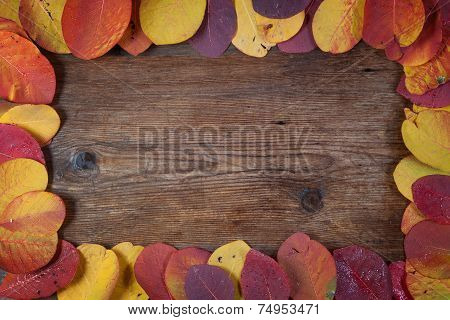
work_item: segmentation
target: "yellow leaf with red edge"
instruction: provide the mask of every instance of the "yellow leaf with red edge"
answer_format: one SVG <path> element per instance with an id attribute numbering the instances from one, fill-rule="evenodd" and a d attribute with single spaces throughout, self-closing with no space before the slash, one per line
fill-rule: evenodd
<path id="1" fill-rule="evenodd" d="M 235 5 L 237 17 L 237 30 L 236 34 L 232 40 L 233 45 L 244 54 L 255 57 L 262 57 L 266 56 L 271 47 L 275 46 L 276 44 L 267 41 L 262 29 L 258 27 L 257 18 L 257 14 L 253 8 L 252 0 L 235 0 Z"/>
<path id="2" fill-rule="evenodd" d="M 427 217 L 420 212 L 420 211 L 414 203 L 410 203 L 408 207 L 405 209 L 402 220 L 401 225 L 401 229 L 402 233 L 406 235 L 411 229 L 414 226 L 418 223 L 427 219 Z"/>
<path id="3" fill-rule="evenodd" d="M 402 134 L 405 145 L 418 160 L 435 168 L 448 172 L 450 172 L 450 113 L 445 111 L 427 110 L 411 116 L 409 113 L 409 118 L 403 122 L 402 129 Z"/>
<path id="4" fill-rule="evenodd" d="M 0 164 L 0 214 L 12 200 L 21 195 L 33 191 L 42 191 L 47 188 L 48 180 L 48 175 L 45 166 L 36 161 L 28 159 L 13 159 Z"/>
<path id="5" fill-rule="evenodd" d="M 312 26 L 314 38 L 318 46 L 322 51 L 336 54 L 346 52 L 352 49 L 362 38 L 365 0 L 324 0 L 319 7 L 314 17 Z"/>
<path id="6" fill-rule="evenodd" d="M 8 272 L 16 274 L 20 274 L 32 272 L 48 264 L 56 252 L 58 240 L 57 232 L 60 228 L 65 218 L 66 211 L 64 203 L 61 198 L 51 193 L 40 191 L 33 191 L 24 194 L 12 200 L 0 215 L 0 267 Z"/>
<path id="7" fill-rule="evenodd" d="M 66 0 L 21 0 L 20 3 L 19 14 L 22 25 L 32 39 L 41 47 L 48 51 L 62 54 L 71 52 L 64 40 L 61 21 Z"/>
<path id="8" fill-rule="evenodd" d="M 395 169 L 393 176 L 398 189 L 402 195 L 406 197 L 408 200 L 413 201 L 412 188 L 413 183 L 417 181 L 420 178 L 430 175 L 450 175 L 450 173 L 439 170 L 425 164 L 419 161 L 413 156 L 408 156 L 400 161 L 400 162 Z"/>
<path id="9" fill-rule="evenodd" d="M 73 281 L 65 288 L 57 292 L 58 300 L 108 300 L 111 296 L 115 288 L 119 278 L 119 262 L 115 253 L 111 250 L 107 250 L 102 246 L 94 244 L 83 244 L 78 247 L 80 254 L 80 261 L 77 272 Z"/>
<path id="10" fill-rule="evenodd" d="M 8 19 L 2 18 L 0 18 L 0 31 L 7 31 L 18 34 L 19 35 L 25 38 L 28 38 L 28 36 L 26 32 L 20 25 L 13 21 Z"/>
<path id="11" fill-rule="evenodd" d="M 0 0 L 0 17 L 3 18 L 11 20 L 15 22 L 20 25 L 19 13 L 19 6 L 20 0 Z"/>
<path id="12" fill-rule="evenodd" d="M 150 39 L 146 36 L 142 29 L 140 21 L 139 9 L 140 9 L 141 0 L 133 0 L 132 14 L 130 24 L 119 42 L 119 46 L 130 54 L 136 56 L 144 52 L 150 47 L 152 43 Z"/>
<path id="13" fill-rule="evenodd" d="M 438 86 L 447 82 L 450 72 L 450 55 L 449 46 L 447 43 L 436 56 L 425 64 L 418 66 L 405 66 L 404 70 L 406 77 L 405 84 L 408 91 L 413 94 L 422 95 L 428 91 L 437 88 Z"/>
<path id="14" fill-rule="evenodd" d="M 235 299 L 241 299 L 241 294 L 239 285 L 242 271 L 244 266 L 245 260 L 248 253 L 251 249 L 244 241 L 239 240 L 224 245 L 214 251 L 208 261 L 209 265 L 217 266 L 221 268 L 227 272 L 233 282 L 235 289 Z"/>
<path id="15" fill-rule="evenodd" d="M 144 249 L 142 246 L 135 246 L 131 243 L 125 242 L 119 244 L 112 248 L 112 250 L 117 256 L 119 264 L 119 276 L 117 284 L 111 298 L 113 300 L 148 300 L 149 297 L 144 290 L 138 283 L 135 276 L 134 268 L 137 258 Z"/>
<path id="16" fill-rule="evenodd" d="M 142 0 L 140 10 L 140 18 L 142 29 L 151 41 L 157 45 L 163 45 L 180 43 L 189 39 L 194 35 L 202 24 L 206 9 L 207 0 Z"/>
<path id="17" fill-rule="evenodd" d="M 10 109 L 0 117 L 0 123 L 16 125 L 27 131 L 39 142 L 41 146 L 45 145 L 50 141 L 51 141 L 58 131 L 60 127 L 61 121 L 57 113 L 52 107 L 45 105 L 19 105 Z"/>
<path id="18" fill-rule="evenodd" d="M 255 12 L 257 26 L 260 31 L 260 33 L 264 35 L 265 40 L 270 43 L 278 43 L 289 40 L 291 38 L 299 32 L 302 26 L 305 19 L 305 12 L 303 11 L 291 17 L 286 19 L 273 19 L 262 16 Z"/>
<path id="19" fill-rule="evenodd" d="M 435 279 L 424 276 L 414 269 L 414 268 L 408 260 L 406 262 L 406 283 L 408 290 L 412 297 L 416 300 L 450 300 L 450 279 Z"/>
<path id="20" fill-rule="evenodd" d="M 32 42 L 12 32 L 6 31 L 0 31 L 0 97 L 12 101 L 19 103 L 47 104 L 52 102 L 55 94 L 56 86 L 56 81 L 54 69 L 50 63 L 46 58 Z"/>

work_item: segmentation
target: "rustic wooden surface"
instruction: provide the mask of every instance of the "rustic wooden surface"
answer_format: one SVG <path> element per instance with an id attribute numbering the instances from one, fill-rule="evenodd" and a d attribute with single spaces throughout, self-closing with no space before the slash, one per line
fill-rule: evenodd
<path id="1" fill-rule="evenodd" d="M 181 248 L 192 245 L 213 249 L 233 239 L 245 239 L 251 246 L 273 255 L 282 241 L 295 231 L 303 231 L 332 249 L 353 244 L 365 245 L 389 260 L 401 259 L 403 255 L 400 220 L 407 203 L 396 190 L 392 177 L 394 166 L 407 152 L 401 140 L 400 130 L 405 102 L 395 91 L 402 69 L 382 54 L 361 44 L 349 53 L 333 57 L 318 51 L 305 55 L 290 55 L 274 50 L 264 59 L 250 58 L 231 48 L 222 59 L 201 58 L 187 45 L 153 48 L 143 56 L 134 58 L 117 49 L 103 58 L 89 62 L 62 55 L 49 57 L 56 69 L 59 87 L 55 106 L 64 119 L 63 127 L 46 153 L 52 172 L 52 190 L 62 196 L 68 204 L 68 218 L 62 232 L 64 238 L 77 244 L 88 242 L 99 243 L 110 247 L 124 240 L 144 245 L 161 240 Z M 146 161 L 158 158 L 162 162 L 157 171 L 145 169 Z M 193 172 L 174 172 L 165 168 L 175 166 L 201 168 Z M 142 138 L 154 129 L 160 133 L 155 141 Z M 287 168 L 279 162 L 287 157 L 297 163 Z M 172 141 L 177 129 L 182 138 L 178 148 Z M 203 139 L 189 133 L 206 132 Z"/>

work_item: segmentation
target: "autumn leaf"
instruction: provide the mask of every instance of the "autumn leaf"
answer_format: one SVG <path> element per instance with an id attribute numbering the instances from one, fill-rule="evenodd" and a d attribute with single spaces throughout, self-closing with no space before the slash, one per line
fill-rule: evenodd
<path id="1" fill-rule="evenodd" d="M 408 290 L 412 296 L 416 300 L 450 300 L 450 279 L 435 279 L 429 278 L 423 275 L 416 271 L 412 265 L 406 260 L 406 282 Z"/>
<path id="2" fill-rule="evenodd" d="M 443 171 L 450 172 L 450 113 L 445 111 L 433 110 L 426 110 L 415 115 L 410 113 L 407 120 L 404 121 L 402 127 L 402 134 L 405 145 L 418 160 L 435 168 Z"/>
<path id="3" fill-rule="evenodd" d="M 234 286 L 226 271 L 218 267 L 204 264 L 206 265 L 193 265 L 188 271 L 186 276 L 185 287 L 186 295 L 189 300 L 233 300 L 235 295 Z"/>
<path id="4" fill-rule="evenodd" d="M 187 296 L 185 290 L 185 282 L 187 273 L 190 267 L 197 265 L 206 264 L 211 254 L 205 250 L 197 248 L 186 248 L 181 250 L 180 250 L 173 253 L 170 258 L 165 271 L 165 283 L 172 297 L 176 300 L 186 300 Z"/>
<path id="5" fill-rule="evenodd" d="M 251 249 L 244 241 L 239 240 L 224 245 L 214 251 L 208 261 L 209 265 L 217 266 L 227 271 L 229 276 L 232 280 L 234 285 L 235 291 L 235 299 L 241 299 L 240 289 L 239 285 L 242 271 L 245 262 L 246 256 Z"/>
<path id="6" fill-rule="evenodd" d="M 392 280 L 393 296 L 395 300 L 413 300 L 407 288 L 406 283 L 406 271 L 405 262 L 401 261 L 390 263 L 389 268 Z"/>
<path id="7" fill-rule="evenodd" d="M 262 16 L 274 19 L 286 19 L 292 17 L 297 14 L 306 9 L 309 4 L 310 4 L 311 0 L 253 0 L 253 7 L 256 12 Z"/>
<path id="8" fill-rule="evenodd" d="M 415 182 L 412 187 L 413 197 L 415 203 L 420 211 L 429 219 L 437 223 L 446 224 L 450 224 L 450 176 L 438 175 L 434 175 L 430 176 L 427 176 L 420 179 Z"/>
<path id="9" fill-rule="evenodd" d="M 119 277 L 114 291 L 111 297 L 112 300 L 148 300 L 149 296 L 145 292 L 143 288 L 139 284 L 136 279 L 134 271 L 136 260 L 145 247 L 139 246 L 135 246 L 131 243 L 126 242 L 113 246 L 112 250 L 117 256 L 119 264 Z"/>
<path id="10" fill-rule="evenodd" d="M 19 12 L 19 6 L 20 0 L 0 0 L 0 17 L 3 18 L 13 21 L 20 25 Z"/>
<path id="11" fill-rule="evenodd" d="M 43 268 L 31 273 L 17 275 L 9 273 L 6 276 L 0 286 L 0 297 L 24 300 L 46 298 L 51 296 L 61 289 L 67 286 L 73 279 L 77 270 L 79 262 L 79 255 L 78 251 L 73 245 L 63 240 L 59 242 L 57 251 L 51 262 Z"/>
<path id="12" fill-rule="evenodd" d="M 66 4 L 63 13 L 61 21 L 62 25 L 63 35 L 67 45 L 74 56 L 82 59 L 89 60 L 97 58 L 104 55 L 119 42 L 128 26 L 131 18 L 132 5 L 131 0 L 101 0 L 97 1 L 87 0 L 66 0 Z"/>
<path id="13" fill-rule="evenodd" d="M 418 95 L 424 94 L 430 90 L 435 89 L 440 85 L 444 84 L 448 81 L 448 77 L 450 73 L 450 59 L 449 44 L 446 44 L 436 56 L 425 64 L 418 66 L 405 66 L 404 71 L 406 76 L 405 83 L 407 89 L 410 93 Z"/>
<path id="14" fill-rule="evenodd" d="M 404 242 L 405 254 L 407 259 L 415 269 L 423 275 L 427 277 L 438 279 L 445 279 L 450 278 L 450 225 L 443 225 L 430 221 L 426 220 L 415 225 L 406 236 Z"/>
<path id="15" fill-rule="evenodd" d="M 350 50 L 361 40 L 362 36 L 365 0 L 350 0 L 346 1 L 336 0 L 324 0 L 319 7 L 314 17 L 312 26 L 314 38 L 318 46 L 322 51 L 336 54 L 346 52 Z"/>
<path id="16" fill-rule="evenodd" d="M 418 66 L 426 63 L 432 59 L 438 52 L 442 45 L 442 24 L 440 10 L 437 9 L 437 0 L 424 0 L 426 22 L 418 38 L 410 45 L 401 49 L 402 53 L 402 57 L 397 61 L 404 66 Z"/>
<path id="17" fill-rule="evenodd" d="M 364 41 L 371 46 L 378 49 L 384 49 L 390 44 L 394 42 L 401 47 L 409 46 L 414 43 L 419 36 L 423 28 L 425 21 L 425 10 L 422 0 L 398 0 L 394 1 L 376 0 L 366 0 L 363 34 Z"/>
<path id="18" fill-rule="evenodd" d="M 393 176 L 398 189 L 408 200 L 413 201 L 412 188 L 413 183 L 420 178 L 429 175 L 450 175 L 450 174 L 440 170 L 434 168 L 420 162 L 413 156 L 408 156 L 400 161 L 395 170 Z"/>
<path id="19" fill-rule="evenodd" d="M 146 246 L 137 259 L 134 267 L 136 279 L 140 285 L 147 293 L 151 300 L 171 300 L 172 298 L 167 288 L 164 280 L 165 272 L 167 265 L 172 254 L 176 252 L 177 250 L 171 246 L 161 243 L 158 243 Z"/>
<path id="20" fill-rule="evenodd" d="M 0 18 L 0 31 L 6 31 L 14 33 L 24 38 L 28 38 L 28 36 L 26 32 L 20 25 L 13 21 L 8 19 L 2 18 Z M 0 1 L 0 7 L 1 5 L 1 0 Z"/>
<path id="21" fill-rule="evenodd" d="M 119 278 L 119 264 L 118 259 L 114 252 L 96 244 L 82 244 L 78 249 L 80 256 L 80 262 L 74 280 L 65 288 L 58 291 L 57 295 L 59 300 L 106 300 L 110 298 L 114 290 Z"/>
<path id="22" fill-rule="evenodd" d="M 41 103 L 46 104 L 51 103 L 55 94 L 56 86 L 55 74 L 53 68 L 49 62 L 32 42 L 14 33 L 6 31 L 0 31 L 0 97 L 19 103 L 32 103 L 37 104 Z"/>
<path id="23" fill-rule="evenodd" d="M 291 17 L 286 19 L 274 19 L 265 17 L 255 13 L 257 27 L 261 35 L 263 35 L 266 42 L 277 44 L 278 43 L 288 40 L 298 33 L 302 26 L 305 18 L 305 14 L 303 11 Z"/>
<path id="24" fill-rule="evenodd" d="M 0 123 L 15 125 L 27 131 L 43 146 L 53 139 L 60 127 L 61 120 L 55 110 L 51 107 L 46 105 L 20 105 L 12 108 L 0 117 Z"/>
<path id="25" fill-rule="evenodd" d="M 411 229 L 414 226 L 418 223 L 427 219 L 420 211 L 416 206 L 414 203 L 410 203 L 404 212 L 401 224 L 401 230 L 404 235 L 406 235 Z"/>
<path id="26" fill-rule="evenodd" d="M 450 105 L 450 81 L 434 89 L 428 91 L 422 95 L 418 95 L 412 94 L 407 90 L 405 82 L 406 78 L 407 77 L 403 76 L 397 88 L 397 92 L 410 101 L 417 105 L 432 108 L 442 108 Z"/>
<path id="27" fill-rule="evenodd" d="M 305 234 L 298 232 L 287 239 L 281 246 L 277 255 L 277 260 L 289 277 L 291 285 L 291 297 L 295 300 L 332 300 L 336 290 L 336 266 L 333 257 L 327 249 L 317 241 L 312 240 Z"/>
<path id="28" fill-rule="evenodd" d="M 32 39 L 41 47 L 48 51 L 61 54 L 70 53 L 70 51 L 65 42 L 62 31 L 61 20 L 66 0 L 21 0 L 20 3 L 19 14 L 22 25 Z"/>
<path id="29" fill-rule="evenodd" d="M 51 193 L 40 191 L 32 191 L 24 194 L 16 198 L 8 204 L 0 215 L 0 267 L 10 273 L 19 274 L 32 272 L 48 264 L 56 252 L 58 239 L 57 233 L 63 222 L 66 214 L 64 203 L 59 197 Z"/>
<path id="30" fill-rule="evenodd" d="M 258 28 L 256 17 L 257 14 L 254 10 L 252 4 L 252 0 L 235 0 L 235 5 L 237 16 L 237 31 L 232 41 L 233 45 L 244 54 L 255 57 L 262 57 L 266 56 L 271 47 L 277 45 L 274 43 L 267 42 L 261 28 Z"/>
<path id="31" fill-rule="evenodd" d="M 313 50 L 317 47 L 312 31 L 312 24 L 314 16 L 318 8 L 323 1 L 324 0 L 312 0 L 309 6 L 305 11 L 305 19 L 303 25 L 301 29 L 295 36 L 288 40 L 278 44 L 278 48 L 282 51 L 288 53 L 305 53 L 309 52 Z"/>
<path id="32" fill-rule="evenodd" d="M 392 286 L 390 273 L 388 267 L 381 257 L 374 252 L 359 246 L 354 245 L 340 249 L 335 250 L 333 254 L 336 262 L 337 270 L 337 289 L 335 297 L 336 300 L 390 300 L 392 297 Z"/>
<path id="33" fill-rule="evenodd" d="M 206 0 L 142 0 L 140 11 L 142 29 L 149 38 L 157 45 L 177 44 L 189 39 L 196 33 L 202 23 L 205 14 L 206 6 Z"/>
<path id="34" fill-rule="evenodd" d="M 0 124 L 0 164 L 12 159 L 21 158 L 31 159 L 39 162 L 45 165 L 45 161 L 44 156 L 40 147 L 36 140 L 26 131 L 16 126 L 12 125 Z"/>
<path id="35" fill-rule="evenodd" d="M 289 279 L 287 275 L 274 259 L 259 252 L 252 249 L 247 254 L 241 276 L 240 283 L 243 298 L 246 300 L 288 300 L 291 291 L 290 286 Z"/>
<path id="36" fill-rule="evenodd" d="M 7 161 L 0 164 L 0 213 L 3 212 L 8 204 L 17 197 L 28 192 L 35 191 L 42 191 L 47 188 L 48 178 L 47 172 L 45 166 L 38 162 L 30 159 L 14 159 Z"/>
<path id="37" fill-rule="evenodd" d="M 236 33 L 237 25 L 237 18 L 233 0 L 208 0 L 207 11 L 202 24 L 197 32 L 189 41 L 189 42 L 198 53 L 207 57 L 218 57 L 224 53 L 231 43 L 232 40 Z"/>
<path id="38" fill-rule="evenodd" d="M 123 49 L 133 56 L 137 56 L 146 51 L 150 47 L 152 43 L 150 39 L 146 36 L 142 29 L 140 21 L 139 9 L 140 9 L 141 0 L 132 0 L 132 13 L 131 20 L 129 25 L 118 44 Z"/>

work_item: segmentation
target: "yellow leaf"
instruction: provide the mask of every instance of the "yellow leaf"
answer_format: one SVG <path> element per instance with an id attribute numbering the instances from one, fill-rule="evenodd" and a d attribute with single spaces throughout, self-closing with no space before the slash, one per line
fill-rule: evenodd
<path id="1" fill-rule="evenodd" d="M 443 107 L 439 108 L 431 108 L 417 105 L 413 105 L 413 112 L 418 113 L 422 112 L 423 111 L 429 110 L 442 111 L 450 112 L 450 106 Z"/>
<path id="2" fill-rule="evenodd" d="M 140 19 L 142 29 L 149 39 L 157 45 L 173 44 L 180 43 L 192 37 L 199 28 L 204 18 L 206 7 L 206 0 L 142 0 L 140 10 Z"/>
<path id="3" fill-rule="evenodd" d="M 0 123 L 16 125 L 27 131 L 39 142 L 41 146 L 45 145 L 55 136 L 59 129 L 60 125 L 60 119 L 57 113 L 52 107 L 45 105 L 20 105 L 12 108 L 0 117 Z"/>
<path id="4" fill-rule="evenodd" d="M 13 21 L 20 25 L 21 25 L 21 23 L 19 17 L 19 8 L 20 0 L 0 0 L 0 16 L 1 18 L 5 18 Z"/>
<path id="5" fill-rule="evenodd" d="M 215 250 L 209 259 L 208 264 L 211 265 L 220 267 L 229 273 L 235 287 L 235 299 L 241 299 L 240 287 L 239 286 L 242 270 L 244 266 L 245 261 L 247 254 L 251 249 L 244 241 L 239 240 L 227 244 Z"/>
<path id="6" fill-rule="evenodd" d="M 61 21 L 64 8 L 67 0 L 27 0 L 25 1 L 21 1 L 19 11 L 20 19 L 24 28 L 28 34 L 38 45 L 47 50 L 56 53 L 71 53 L 65 42 L 62 31 L 62 26 Z"/>
<path id="7" fill-rule="evenodd" d="M 235 5 L 237 16 L 237 32 L 232 41 L 233 45 L 244 54 L 255 57 L 262 57 L 266 56 L 271 47 L 275 46 L 277 44 L 266 41 L 264 32 L 258 27 L 257 18 L 257 14 L 253 8 L 252 0 L 235 0 Z"/>
<path id="8" fill-rule="evenodd" d="M 419 66 L 405 66 L 404 70 L 406 77 L 405 84 L 408 91 L 413 94 L 422 95 L 429 91 L 438 87 L 438 86 L 447 82 L 450 72 L 450 48 L 448 43 L 440 52 L 440 53 L 428 62 Z"/>
<path id="9" fill-rule="evenodd" d="M 440 170 L 434 168 L 420 162 L 413 156 L 408 156 L 400 161 L 395 170 L 393 175 L 398 189 L 402 195 L 411 201 L 413 201 L 412 190 L 412 184 L 420 178 L 430 175 L 450 175 L 450 174 Z"/>
<path id="10" fill-rule="evenodd" d="M 445 171 L 450 172 L 450 113 L 445 111 L 425 110 L 413 116 L 403 122 L 402 129 L 402 134 L 405 145 L 418 160 L 435 168 Z"/>
<path id="11" fill-rule="evenodd" d="M 119 263 L 116 254 L 110 250 L 106 250 L 103 246 L 92 244 L 84 244 L 78 247 L 80 254 L 80 263 L 75 277 L 71 284 L 65 288 L 58 291 L 57 295 L 59 300 L 108 300 L 111 296 L 117 283 L 119 276 Z"/>
<path id="12" fill-rule="evenodd" d="M 141 246 L 134 246 L 132 243 L 127 242 L 116 245 L 112 250 L 117 256 L 119 263 L 119 278 L 115 289 L 111 297 L 112 300 L 148 300 L 149 296 L 145 292 L 143 288 L 139 285 L 135 277 L 134 266 L 139 255 L 145 248 Z"/>
<path id="13" fill-rule="evenodd" d="M 314 38 L 317 44 L 322 51 L 336 54 L 346 52 L 350 50 L 360 41 L 362 37 L 364 14 L 365 0 L 324 0 L 319 7 L 314 17 L 312 26 Z"/>
<path id="14" fill-rule="evenodd" d="M 298 33 L 302 26 L 305 18 L 305 12 L 303 11 L 292 17 L 285 19 L 273 19 L 262 16 L 255 12 L 256 21 L 259 31 L 264 37 L 265 41 L 272 43 L 279 43 L 288 40 Z"/>
<path id="15" fill-rule="evenodd" d="M 28 159 L 13 159 L 0 164 L 0 212 L 3 212 L 7 205 L 15 198 L 31 191 L 43 191 L 47 188 L 48 180 L 48 175 L 45 166 L 36 161 Z"/>

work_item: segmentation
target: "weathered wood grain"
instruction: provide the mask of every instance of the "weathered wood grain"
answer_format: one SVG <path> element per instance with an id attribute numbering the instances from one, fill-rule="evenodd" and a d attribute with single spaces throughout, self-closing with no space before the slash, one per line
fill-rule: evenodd
<path id="1" fill-rule="evenodd" d="M 238 237 L 269 254 L 274 254 L 282 241 L 295 231 L 306 232 L 332 249 L 356 243 L 371 248 L 389 260 L 401 259 L 403 255 L 400 220 L 407 203 L 396 190 L 392 177 L 394 166 L 407 152 L 401 140 L 400 129 L 405 102 L 395 91 L 402 69 L 382 54 L 361 44 L 348 54 L 333 56 L 316 51 L 306 55 L 290 55 L 274 50 L 264 59 L 250 58 L 231 48 L 222 59 L 201 58 L 187 45 L 154 48 L 136 59 L 117 50 L 95 61 L 87 62 L 68 56 L 49 56 L 57 71 L 59 85 L 56 106 L 64 121 L 62 129 L 46 153 L 53 175 L 52 190 L 63 196 L 68 205 L 68 220 L 62 231 L 64 238 L 75 243 L 96 242 L 110 247 L 119 242 L 128 241 L 144 245 L 159 240 L 181 247 L 195 245 L 211 249 Z M 149 160 L 159 160 L 158 170 L 148 170 Z M 185 171 L 174 174 L 176 165 Z M 150 135 L 155 131 L 159 133 L 156 138 Z M 291 159 L 289 166 L 282 162 Z"/>

